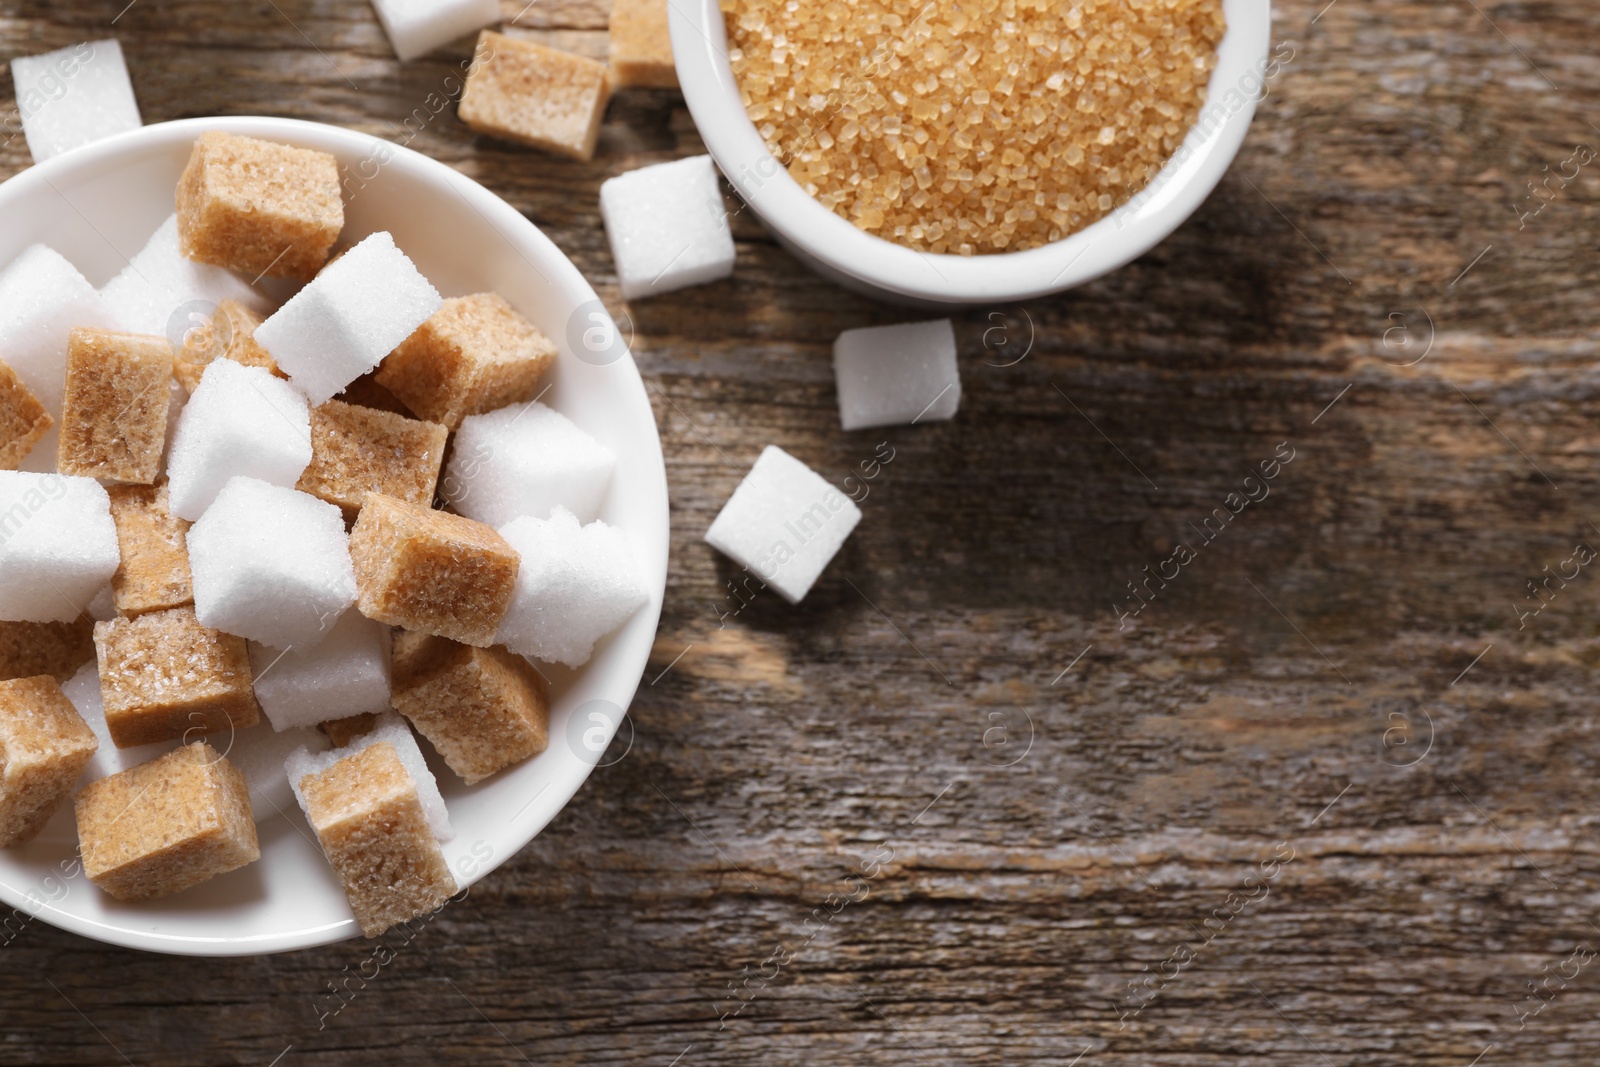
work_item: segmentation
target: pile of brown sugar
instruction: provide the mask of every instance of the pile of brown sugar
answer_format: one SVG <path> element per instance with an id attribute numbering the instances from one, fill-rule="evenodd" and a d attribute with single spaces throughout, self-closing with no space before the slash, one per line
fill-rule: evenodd
<path id="1" fill-rule="evenodd" d="M 818 202 L 869 232 L 921 250 L 965 255 L 1022 250 L 1060 239 L 1092 223 L 1138 192 L 1176 150 L 1197 118 L 1225 25 L 1219 0 L 724 0 L 732 64 L 746 108 L 771 152 Z"/>

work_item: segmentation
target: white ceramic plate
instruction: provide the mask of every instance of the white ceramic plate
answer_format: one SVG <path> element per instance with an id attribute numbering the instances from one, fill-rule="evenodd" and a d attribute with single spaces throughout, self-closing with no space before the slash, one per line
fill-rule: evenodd
<path id="1" fill-rule="evenodd" d="M 510 857 L 546 825 L 572 797 L 603 753 L 635 692 L 651 648 L 665 586 L 669 530 L 664 464 L 654 416 L 637 368 L 595 293 L 568 259 L 536 227 L 497 196 L 441 163 L 364 134 L 311 123 L 273 118 L 192 119 L 146 127 L 59 156 L 0 185 L 0 266 L 34 242 L 48 243 L 72 261 L 97 285 L 105 284 L 173 210 L 175 184 L 200 132 L 217 129 L 328 151 L 345 166 L 346 242 L 385 229 L 446 297 L 497 290 L 559 345 L 561 354 L 544 399 L 614 450 L 619 464 L 601 518 L 629 533 L 652 597 L 578 672 L 539 665 L 552 682 L 549 749 L 538 757 L 469 789 L 435 761 L 455 832 L 444 853 L 464 888 Z M 0 852 L 0 899 L 27 914 L 88 937 L 133 948 L 195 955 L 247 955 L 337 942 L 359 932 L 340 888 L 297 808 L 282 816 L 255 797 L 261 861 L 169 898 L 141 904 L 119 904 L 91 885 L 76 864 L 76 831 L 69 803 L 29 845 Z"/>

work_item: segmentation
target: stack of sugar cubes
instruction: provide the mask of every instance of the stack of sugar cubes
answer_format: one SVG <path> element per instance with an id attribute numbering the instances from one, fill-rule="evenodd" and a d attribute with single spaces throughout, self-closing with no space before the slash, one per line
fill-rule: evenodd
<path id="1" fill-rule="evenodd" d="M 416 734 L 469 786 L 546 750 L 549 692 L 529 656 L 578 667 L 650 597 L 626 534 L 600 521 L 617 456 L 569 419 L 535 399 L 558 356 L 554 344 L 496 293 L 443 298 L 386 231 L 366 235 L 332 258 L 345 226 L 337 160 L 324 153 L 212 131 L 199 137 L 176 192 L 176 210 L 122 272 L 97 292 L 65 258 L 39 244 L 0 274 L 0 624 L 0 677 L 30 676 L 30 685 L 0 692 L 0 766 L 34 751 L 58 753 L 27 789 L 0 775 L 0 824 L 23 841 L 86 779 L 75 808 L 87 876 L 120 900 L 166 895 L 255 860 L 254 817 L 299 801 L 368 935 L 434 907 L 456 888 L 439 848 L 449 828 Z M 266 275 L 304 282 L 280 307 L 247 280 Z M 184 795 L 188 807 L 177 822 L 154 797 Z M 182 840 L 195 858 L 179 863 L 170 841 Z"/>

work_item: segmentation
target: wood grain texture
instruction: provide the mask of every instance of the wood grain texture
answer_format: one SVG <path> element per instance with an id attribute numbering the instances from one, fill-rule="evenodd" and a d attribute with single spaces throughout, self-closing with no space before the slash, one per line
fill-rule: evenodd
<path id="1" fill-rule="evenodd" d="M 965 399 L 953 423 L 846 435 L 838 431 L 828 347 L 840 329 L 909 318 L 813 279 L 741 213 L 735 279 L 625 308 L 595 206 L 606 176 L 701 150 L 677 93 L 619 93 L 590 166 L 476 138 L 446 111 L 410 142 L 500 192 L 571 255 L 630 331 L 659 419 L 672 482 L 673 560 L 657 651 L 624 736 L 548 831 L 376 965 L 368 942 L 239 962 L 176 960 L 109 949 L 33 922 L 0 951 L 0 1064 L 794 1064 L 1593 1064 L 1600 1040 L 1600 897 L 1596 567 L 1531 599 L 1527 584 L 1600 540 L 1596 351 L 1600 164 L 1587 167 L 1532 219 L 1526 190 L 1584 143 L 1600 148 L 1600 14 L 1585 2 L 1285 0 L 1274 37 L 1293 46 L 1234 168 L 1190 223 L 1130 267 L 1059 298 L 958 315 Z M 148 121 L 212 114 L 293 114 L 389 136 L 468 54 L 466 44 L 400 67 L 364 2 L 137 0 L 61 3 L 0 1 L 0 50 L 8 57 L 117 33 Z M 840 482 L 885 440 L 896 457 L 870 483 L 863 524 L 802 607 L 765 594 L 730 616 L 733 569 L 700 536 L 763 445 L 775 442 Z M 1282 445 L 1295 458 L 1134 617 L 1127 583 L 1156 569 Z M 506 0 L 521 32 L 603 56 L 606 0 Z M 18 138 L 0 147 L 0 173 L 28 164 Z"/>

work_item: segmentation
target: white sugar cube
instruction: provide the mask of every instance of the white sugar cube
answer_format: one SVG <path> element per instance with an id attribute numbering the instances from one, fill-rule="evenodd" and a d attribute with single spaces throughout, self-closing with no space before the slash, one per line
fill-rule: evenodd
<path id="1" fill-rule="evenodd" d="M 36 164 L 73 148 L 141 126 L 141 118 L 120 45 L 115 39 L 83 43 L 40 55 L 12 59 L 11 64 L 16 99 L 30 153 Z"/>
<path id="2" fill-rule="evenodd" d="M 102 690 L 96 661 L 89 661 L 61 686 L 63 694 L 74 707 L 97 737 L 100 746 L 83 771 L 80 782 L 85 783 L 118 773 L 154 758 L 176 747 L 181 742 L 172 740 L 119 749 L 112 740 L 105 720 Z M 194 740 L 202 735 L 195 734 Z"/>
<path id="3" fill-rule="evenodd" d="M 856 329 L 843 332 L 834 344 L 834 366 L 842 429 L 847 430 L 952 419 L 958 409 L 961 395 L 954 330 L 949 318 L 935 321 Z"/>
<path id="4" fill-rule="evenodd" d="M 399 59 L 407 61 L 498 21 L 501 17 L 498 0 L 372 0 L 376 13 Z"/>
<path id="5" fill-rule="evenodd" d="M 246 477 L 234 477 L 187 534 L 196 615 L 201 624 L 280 649 L 309 649 L 321 641 L 356 598 L 357 589 L 342 513 L 338 507 L 301 492 Z"/>
<path id="6" fill-rule="evenodd" d="M 303 749 L 309 754 L 326 753 L 332 746 L 331 741 L 316 729 L 294 729 L 280 732 L 263 722 L 253 727 L 231 732 L 225 729 L 203 735 L 205 740 L 244 775 L 250 792 L 252 810 L 256 821 L 261 822 L 293 810 L 296 802 L 284 771 L 285 761 L 296 750 Z M 202 735 L 197 734 L 191 739 L 199 739 Z"/>
<path id="7" fill-rule="evenodd" d="M 313 649 L 282 651 L 253 643 L 250 648 L 255 695 L 273 729 L 281 731 L 314 726 L 321 722 L 366 713 L 380 713 L 390 710 L 389 629 L 353 611 L 346 611 Z"/>
<path id="8" fill-rule="evenodd" d="M 378 232 L 366 238 L 330 265 L 256 329 L 254 337 L 313 405 L 321 405 L 375 366 L 442 306 L 442 297 L 398 248 L 388 232 Z"/>
<path id="9" fill-rule="evenodd" d="M 247 366 L 219 358 L 207 366 L 198 387 L 182 409 L 169 452 L 169 505 L 173 515 L 191 521 L 199 519 L 230 478 L 243 475 L 285 487 L 293 487 L 312 459 L 309 407 L 304 397 L 264 368 Z"/>
<path id="10" fill-rule="evenodd" d="M 600 208 L 613 253 L 623 298 L 630 300 L 705 283 L 730 276 L 734 268 L 735 248 L 714 164 L 709 156 L 699 156 L 637 169 L 607 180 L 600 189 Z"/>
<path id="11" fill-rule="evenodd" d="M 0 621 L 74 621 L 108 582 L 119 564 L 118 544 L 107 491 L 91 478 L 0 470 Z"/>
<path id="12" fill-rule="evenodd" d="M 194 262 L 181 255 L 176 216 L 169 216 L 122 271 L 102 288 L 101 294 L 112 316 L 122 331 L 167 337 L 176 347 L 182 344 L 185 334 L 196 325 L 208 322 L 217 305 L 228 298 L 263 314 L 271 305 L 246 280 L 225 268 Z"/>
<path id="13" fill-rule="evenodd" d="M 598 521 L 582 527 L 571 512 L 557 506 L 550 519 L 516 518 L 498 531 L 522 556 L 513 598 L 495 639 L 513 652 L 575 667 L 589 661 L 596 641 L 619 627 L 650 597 L 624 532 Z"/>
<path id="14" fill-rule="evenodd" d="M 568 509 L 583 523 L 595 519 L 607 493 L 616 461 L 615 454 L 558 412 L 536 401 L 465 418 L 455 438 L 451 460 L 441 484 L 442 494 L 460 514 L 496 527 L 520 516 L 547 518 L 557 506 Z"/>
<path id="15" fill-rule="evenodd" d="M 343 746 L 318 754 L 302 749 L 291 754 L 284 763 L 284 771 L 302 810 L 306 810 L 306 801 L 300 789 L 301 779 L 307 775 L 321 773 L 342 759 L 360 752 L 374 744 L 386 741 L 390 743 L 414 781 L 424 814 L 437 839 L 443 843 L 453 837 L 445 805 L 435 778 L 429 769 L 409 725 L 397 714 L 391 711 L 381 716 L 373 729 Z"/>
<path id="16" fill-rule="evenodd" d="M 10 365 L 56 420 L 60 420 L 64 388 L 66 357 L 70 332 L 76 327 L 109 329 L 116 325 L 102 299 L 77 268 L 51 248 L 36 243 L 27 249 L 0 274 L 0 358 Z M 52 445 L 47 454 L 53 459 L 56 451 Z M 42 451 L 43 441 L 34 451 Z"/>
<path id="17" fill-rule="evenodd" d="M 792 604 L 802 600 L 862 517 L 855 503 L 797 459 L 775 446 L 767 446 L 707 531 L 706 542 L 752 571 Z"/>

